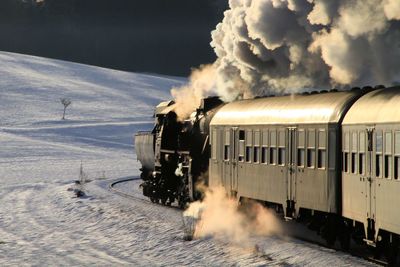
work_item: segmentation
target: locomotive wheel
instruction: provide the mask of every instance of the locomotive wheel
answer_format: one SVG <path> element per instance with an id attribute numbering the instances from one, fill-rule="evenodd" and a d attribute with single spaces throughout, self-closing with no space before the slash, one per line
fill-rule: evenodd
<path id="1" fill-rule="evenodd" d="M 388 262 L 390 266 L 399 266 L 397 265 L 398 261 L 398 253 L 399 247 L 395 245 L 394 246 L 393 243 L 388 252 L 389 255 L 387 256 Z"/>
<path id="2" fill-rule="evenodd" d="M 385 256 L 390 267 L 391 266 L 397 266 L 398 260 L 397 262 L 399 247 L 399 240 L 398 236 L 394 236 L 392 237 L 392 241 L 391 243 L 387 241 L 386 244 L 384 251 L 385 249 Z"/>
<path id="3" fill-rule="evenodd" d="M 150 199 L 152 203 L 159 203 L 159 199 L 152 197 Z"/>
<path id="4" fill-rule="evenodd" d="M 336 224 L 335 224 L 337 221 L 335 217 L 333 216 L 328 216 L 322 232 L 323 236 L 326 241 L 328 247 L 333 247 L 335 243 L 336 239 Z"/>
<path id="5" fill-rule="evenodd" d="M 340 244 L 341 249 L 345 251 L 348 251 L 350 248 L 350 242 L 351 238 L 350 233 L 346 232 L 345 232 L 341 234 L 339 238 Z"/>
<path id="6" fill-rule="evenodd" d="M 342 222 L 339 237 L 340 246 L 342 250 L 347 251 L 350 249 L 351 233 L 351 231 L 350 227 L 347 222 Z"/>
<path id="7" fill-rule="evenodd" d="M 336 238 L 333 232 L 332 234 L 332 231 L 328 231 L 326 234 L 325 238 L 327 246 L 329 247 L 333 247 L 335 243 Z"/>
<path id="8" fill-rule="evenodd" d="M 186 207 L 186 201 L 182 200 L 184 199 L 179 199 L 178 204 L 180 209 L 185 209 Z"/>
<path id="9" fill-rule="evenodd" d="M 161 200 L 161 204 L 164 205 L 166 205 L 167 199 L 163 198 Z"/>

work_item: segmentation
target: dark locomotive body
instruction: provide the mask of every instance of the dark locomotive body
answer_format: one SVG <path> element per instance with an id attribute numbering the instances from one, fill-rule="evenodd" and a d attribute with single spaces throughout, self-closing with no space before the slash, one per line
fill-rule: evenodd
<path id="1" fill-rule="evenodd" d="M 155 124 L 154 129 L 150 132 L 140 132 L 135 135 L 135 147 L 139 147 L 138 158 L 142 163 L 141 176 L 143 181 L 142 186 L 144 195 L 149 197 L 151 201 L 168 205 L 176 201 L 180 207 L 185 207 L 186 203 L 200 198 L 200 193 L 195 189 L 195 185 L 201 182 L 208 185 L 208 161 L 210 152 L 209 137 L 209 127 L 210 121 L 216 110 L 223 103 L 216 97 L 203 99 L 199 108 L 188 118 L 178 118 L 174 110 L 176 105 L 173 101 L 160 103 L 156 108 L 155 115 Z M 151 164 L 149 158 L 152 158 L 153 165 Z"/>
<path id="2" fill-rule="evenodd" d="M 187 202 L 199 198 L 193 185 L 201 179 L 209 186 L 223 185 L 228 195 L 239 199 L 254 199 L 275 210 L 286 218 L 304 222 L 311 228 L 321 233 L 331 246 L 337 239 L 345 250 L 349 247 L 350 239 L 377 247 L 377 252 L 387 253 L 390 260 L 395 261 L 400 243 L 400 214 L 396 208 L 400 200 L 400 108 L 400 87 L 387 88 L 371 87 L 343 92 L 337 91 L 265 98 L 237 101 L 223 105 L 215 100 L 205 101 L 192 117 L 182 121 L 176 120 L 173 103 L 165 103 L 157 107 L 155 128 L 145 139 L 140 133 L 136 138 L 136 149 L 143 166 L 143 192 L 155 202 L 170 203 L 177 199 L 182 208 Z M 152 151 L 143 153 L 143 146 Z"/>

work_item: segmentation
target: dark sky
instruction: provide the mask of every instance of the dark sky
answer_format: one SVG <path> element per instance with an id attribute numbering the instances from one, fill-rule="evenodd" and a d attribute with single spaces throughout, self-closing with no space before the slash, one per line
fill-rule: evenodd
<path id="1" fill-rule="evenodd" d="M 149 72 L 173 75 L 186 75 L 190 72 L 190 68 L 205 63 L 209 63 L 215 61 L 215 55 L 209 44 L 211 40 L 210 32 L 214 29 L 217 23 L 222 20 L 223 12 L 227 7 L 227 0 L 73 0 L 45 0 L 39 3 L 29 0 L 0 0 L 0 50 L 36 55 L 137 72 Z"/>

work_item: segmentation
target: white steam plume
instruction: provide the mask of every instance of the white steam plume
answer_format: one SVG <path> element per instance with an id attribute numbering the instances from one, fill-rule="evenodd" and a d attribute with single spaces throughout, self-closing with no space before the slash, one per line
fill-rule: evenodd
<path id="1" fill-rule="evenodd" d="M 390 85 L 400 73 L 400 0 L 229 0 L 230 9 L 226 11 L 224 19 L 212 33 L 212 45 L 218 58 L 215 63 L 218 94 L 228 101 L 241 96 L 246 98 L 267 93 L 281 94 L 311 87 L 322 89 L 334 86 L 343 87 L 381 84 Z"/>
<path id="2" fill-rule="evenodd" d="M 215 92 L 216 74 L 215 70 L 214 65 L 204 65 L 199 68 L 192 71 L 188 84 L 178 88 L 171 88 L 171 95 L 174 97 L 176 104 L 175 112 L 180 120 L 187 118 L 200 105 L 201 99 L 206 97 L 210 95 Z"/>
<path id="3" fill-rule="evenodd" d="M 247 242 L 252 235 L 261 235 L 276 234 L 280 233 L 280 227 L 279 220 L 275 217 L 274 213 L 269 211 L 258 203 L 253 202 L 246 205 L 246 212 L 240 211 L 237 200 L 227 197 L 225 190 L 222 186 L 218 186 L 211 189 L 207 189 L 205 193 L 205 197 L 202 202 L 197 202 L 191 203 L 188 209 L 184 212 L 184 216 L 198 217 L 200 218 L 196 225 L 194 235 L 196 238 L 207 236 L 211 236 L 222 237 L 229 241 L 243 244 Z"/>

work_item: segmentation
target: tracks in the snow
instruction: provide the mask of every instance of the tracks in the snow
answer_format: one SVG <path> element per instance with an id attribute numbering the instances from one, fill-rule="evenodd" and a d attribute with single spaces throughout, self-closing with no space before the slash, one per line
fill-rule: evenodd
<path id="1" fill-rule="evenodd" d="M 127 193 L 123 191 L 118 189 L 115 187 L 117 184 L 124 183 L 131 181 L 139 180 L 141 178 L 137 177 L 128 177 L 130 178 L 126 178 L 120 179 L 109 184 L 109 190 L 119 195 L 132 199 L 147 203 L 149 203 L 150 202 L 146 200 L 135 196 Z"/>
<path id="2" fill-rule="evenodd" d="M 150 204 L 157 204 L 151 202 L 150 199 L 146 199 L 139 197 L 133 195 L 125 192 L 116 188 L 115 186 L 118 184 L 132 181 L 139 180 L 140 180 L 140 177 L 130 177 L 126 178 L 122 178 L 109 184 L 109 190 L 113 192 L 124 197 L 138 201 Z M 171 206 L 158 204 L 158 206 L 164 206 L 170 208 L 181 210 L 179 207 L 175 206 Z"/>

